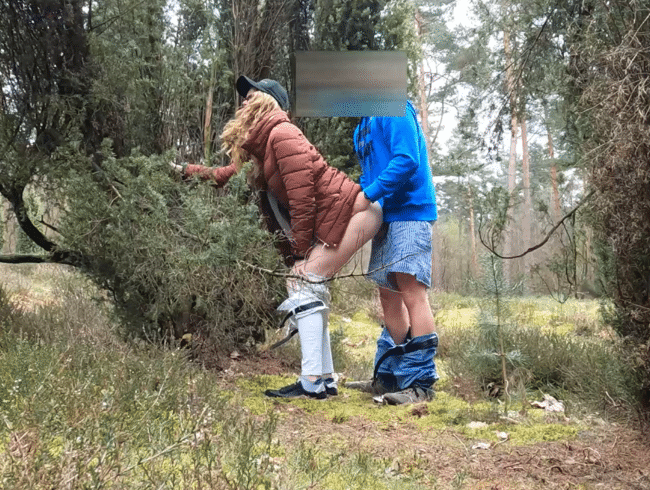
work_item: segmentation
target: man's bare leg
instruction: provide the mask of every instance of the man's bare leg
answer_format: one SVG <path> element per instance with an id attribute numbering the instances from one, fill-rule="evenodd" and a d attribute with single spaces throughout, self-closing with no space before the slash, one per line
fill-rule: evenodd
<path id="1" fill-rule="evenodd" d="M 407 311 L 410 322 L 411 333 L 412 337 L 417 337 L 434 333 L 436 330 L 435 320 L 430 305 L 428 291 L 425 285 L 419 282 L 413 275 L 402 273 L 395 273 L 397 282 L 399 289 L 399 293 Z"/>
<path id="2" fill-rule="evenodd" d="M 405 340 L 409 329 L 409 314 L 400 292 L 380 287 L 379 290 L 381 303 L 386 327 L 396 345 L 402 344 Z"/>

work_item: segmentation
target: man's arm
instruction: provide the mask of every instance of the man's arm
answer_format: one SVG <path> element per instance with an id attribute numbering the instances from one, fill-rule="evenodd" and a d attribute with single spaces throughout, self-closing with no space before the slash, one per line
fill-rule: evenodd
<path id="1" fill-rule="evenodd" d="M 364 192 L 369 199 L 374 202 L 395 192 L 416 172 L 420 161 L 418 139 L 418 130 L 415 119 L 408 113 L 403 117 L 387 117 L 381 118 L 381 125 L 379 134 L 373 135 L 373 139 L 380 138 L 387 142 L 390 155 L 390 161 L 386 167 L 373 182 L 364 188 Z"/>

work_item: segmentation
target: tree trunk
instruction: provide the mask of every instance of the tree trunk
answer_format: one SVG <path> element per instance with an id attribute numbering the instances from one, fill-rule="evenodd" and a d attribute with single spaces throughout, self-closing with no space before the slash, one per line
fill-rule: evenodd
<path id="1" fill-rule="evenodd" d="M 557 173 L 557 166 L 554 157 L 554 148 L 552 136 L 549 128 L 547 127 L 548 152 L 551 162 L 550 173 L 552 189 L 551 204 L 551 214 L 553 222 L 557 223 L 561 216 L 561 209 L 558 186 Z"/>
<path id="2" fill-rule="evenodd" d="M 208 92 L 206 100 L 204 127 L 204 164 L 208 166 L 211 164 L 211 153 L 212 131 L 211 126 L 213 102 L 213 95 L 216 75 L 215 70 L 215 65 L 213 60 L 213 65 L 211 69 L 211 77 L 208 88 Z"/>
<path id="3" fill-rule="evenodd" d="M 471 270 L 473 278 L 477 278 L 479 271 L 477 251 L 477 245 L 475 227 L 475 221 L 473 199 L 473 195 L 471 183 L 468 183 L 468 197 L 469 219 L 469 229 L 471 248 L 472 257 L 471 258 Z"/>
<path id="4" fill-rule="evenodd" d="M 287 2 L 283 0 L 269 0 L 262 2 L 258 0 L 231 0 L 231 13 L 233 21 L 232 41 L 233 45 L 233 72 L 236 80 L 241 74 L 256 80 L 268 78 L 275 63 L 275 54 L 280 48 L 278 36 L 283 28 L 288 28 L 287 9 Z M 238 95 L 235 90 L 233 107 L 238 108 Z"/>
<path id="5" fill-rule="evenodd" d="M 511 135 L 509 159 L 508 174 L 508 192 L 510 197 L 508 207 L 512 206 L 515 189 L 516 179 L 516 160 L 517 154 L 516 149 L 518 138 L 518 128 L 519 126 L 517 114 L 517 91 L 515 75 L 513 65 L 512 46 L 509 32 L 504 31 L 504 50 L 506 62 L 506 86 L 509 96 L 511 116 Z M 513 255 L 513 246 L 515 230 L 515 226 L 506 224 L 504 244 L 504 252 L 506 256 Z M 513 282 L 514 270 L 512 260 L 506 260 L 504 266 L 504 274 L 507 282 Z"/>
<path id="6" fill-rule="evenodd" d="M 425 88 L 424 69 L 424 60 L 422 60 L 420 64 L 418 82 L 419 87 L 421 124 L 427 145 L 427 149 L 429 149 L 429 142 L 428 109 L 427 97 Z M 422 39 L 422 22 L 419 10 L 416 7 L 415 16 L 417 34 L 420 40 Z"/>
<path id="7" fill-rule="evenodd" d="M 524 200 L 523 219 L 522 225 L 523 229 L 522 237 L 523 239 L 523 250 L 528 250 L 531 245 L 532 213 L 532 204 L 530 178 L 530 162 L 527 137 L 527 124 L 525 114 L 521 119 L 522 162 L 522 173 Z M 523 273 L 525 278 L 530 278 L 530 260 L 528 254 L 522 258 Z"/>
<path id="8" fill-rule="evenodd" d="M 428 106 L 425 83 L 424 73 L 425 73 L 423 61 L 420 63 L 419 72 L 418 83 L 420 99 L 420 117 L 421 125 L 427 148 L 427 152 L 429 152 L 431 139 L 430 138 L 428 120 Z M 432 239 L 433 245 L 433 252 L 432 261 L 433 259 L 434 284 L 440 288 L 442 279 L 439 265 L 441 261 L 440 255 L 440 247 L 436 245 L 437 235 L 436 227 L 434 226 Z M 422 22 L 419 10 L 416 7 L 415 16 L 417 34 L 420 39 L 422 38 Z"/>
<path id="9" fill-rule="evenodd" d="M 446 290 L 443 283 L 444 279 L 444 270 L 442 262 L 440 259 L 441 255 L 442 241 L 441 243 L 440 234 L 438 230 L 438 223 L 434 222 L 432 237 L 433 249 L 433 262 L 432 266 L 433 274 L 433 282 L 432 287 L 441 290 Z"/>
<path id="10" fill-rule="evenodd" d="M 3 200 L 2 211 L 2 254 L 11 254 L 16 252 L 18 226 L 12 211 L 10 202 L 7 200 Z"/>

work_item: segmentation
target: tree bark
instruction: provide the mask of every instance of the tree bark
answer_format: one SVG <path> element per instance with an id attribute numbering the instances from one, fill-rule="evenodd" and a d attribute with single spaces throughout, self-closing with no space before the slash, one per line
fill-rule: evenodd
<path id="1" fill-rule="evenodd" d="M 472 257 L 471 258 L 471 271 L 474 278 L 478 276 L 479 271 L 477 249 L 476 237 L 475 224 L 475 217 L 473 201 L 473 193 L 471 183 L 468 182 L 468 197 L 469 219 L 469 229 L 471 248 Z"/>
<path id="2" fill-rule="evenodd" d="M 511 135 L 508 172 L 508 193 L 510 197 L 508 205 L 509 209 L 513 204 L 516 181 L 516 165 L 518 133 L 519 124 L 517 114 L 517 89 L 513 63 L 512 46 L 509 32 L 504 30 L 504 51 L 506 63 L 506 86 L 509 96 L 511 119 Z M 504 255 L 509 256 L 513 255 L 513 248 L 515 228 L 512 224 L 506 226 L 504 244 Z M 513 281 L 514 270 L 512 261 L 506 261 L 504 265 L 504 274 L 507 282 Z"/>
<path id="3" fill-rule="evenodd" d="M 522 236 L 523 240 L 523 245 L 525 250 L 529 249 L 531 245 L 532 223 L 532 203 L 530 179 L 530 161 L 528 148 L 527 131 L 527 124 L 525 114 L 521 119 L 522 162 L 522 174 L 524 199 L 523 220 L 522 226 L 523 230 Z M 530 261 L 528 256 L 524 256 L 522 265 L 525 279 L 530 277 Z"/>
<path id="4" fill-rule="evenodd" d="M 554 146 L 552 137 L 549 126 L 547 129 L 547 138 L 548 154 L 551 162 L 550 175 L 552 188 L 551 203 L 551 215 L 554 223 L 560 219 L 561 212 L 561 208 L 558 185 L 557 172 L 557 165 L 554 159 Z"/>
<path id="5" fill-rule="evenodd" d="M 203 130 L 204 144 L 204 163 L 207 167 L 211 165 L 211 152 L 212 132 L 211 125 L 212 117 L 213 95 L 216 75 L 214 63 L 211 69 L 211 78 L 209 82 L 206 100 L 204 126 Z"/>
<path id="6" fill-rule="evenodd" d="M 424 76 L 425 72 L 423 63 L 424 63 L 423 59 L 420 63 L 418 80 L 420 101 L 420 113 L 422 129 L 425 136 L 425 140 L 427 144 L 427 148 L 428 150 L 430 140 L 429 137 L 428 112 L 428 107 Z M 415 15 L 415 19 L 417 34 L 419 39 L 422 40 L 422 21 L 419 10 L 416 7 Z"/>
<path id="7" fill-rule="evenodd" d="M 433 287 L 441 290 L 445 290 L 444 279 L 444 269 L 441 259 L 440 261 L 442 243 L 438 229 L 438 223 L 436 222 L 433 227 L 432 241 L 433 245 L 433 261 L 432 267 L 434 280 L 432 285 Z"/>
<path id="8" fill-rule="evenodd" d="M 10 254 L 16 252 L 17 238 L 17 233 L 18 227 L 12 211 L 10 201 L 4 200 L 2 208 L 2 252 Z"/>

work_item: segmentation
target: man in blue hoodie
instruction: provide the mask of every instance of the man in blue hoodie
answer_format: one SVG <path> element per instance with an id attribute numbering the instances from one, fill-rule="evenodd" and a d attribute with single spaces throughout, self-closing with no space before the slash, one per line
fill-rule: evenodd
<path id="1" fill-rule="evenodd" d="M 437 219 L 435 192 L 427 155 L 426 142 L 413 105 L 407 100 L 404 117 L 363 117 L 354 133 L 355 148 L 362 170 L 360 183 L 368 200 L 381 203 L 383 213 L 383 226 L 373 241 L 368 273 L 369 279 L 378 284 L 385 326 L 378 340 L 373 381 L 349 382 L 346 386 L 378 395 L 377 401 L 389 404 L 399 404 L 430 400 L 433 395 L 432 386 L 438 378 L 434 360 L 438 342 L 433 314 L 428 300 L 428 289 L 431 285 L 432 249 L 431 238 L 433 222 Z"/>

